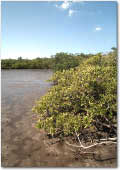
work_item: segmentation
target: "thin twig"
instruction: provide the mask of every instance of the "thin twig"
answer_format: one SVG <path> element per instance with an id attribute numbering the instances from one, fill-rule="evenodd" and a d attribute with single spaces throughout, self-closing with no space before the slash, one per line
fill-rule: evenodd
<path id="1" fill-rule="evenodd" d="M 104 139 L 100 139 L 100 141 L 117 141 L 117 140 L 116 136 L 115 138 L 110 138 Z"/>
<path id="2" fill-rule="evenodd" d="M 79 138 L 79 134 L 78 136 L 77 132 L 75 132 L 77 137 L 81 147 L 82 145 L 84 147 L 81 142 Z"/>

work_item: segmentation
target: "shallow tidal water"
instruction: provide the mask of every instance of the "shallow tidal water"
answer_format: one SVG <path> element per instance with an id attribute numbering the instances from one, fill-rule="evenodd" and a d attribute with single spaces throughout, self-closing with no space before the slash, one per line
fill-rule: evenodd
<path id="1" fill-rule="evenodd" d="M 47 81 L 52 75 L 53 74 L 51 70 L 40 70 L 24 69 L 22 70 L 2 70 L 1 73 L 1 126 L 2 126 L 1 130 L 2 158 L 2 166 L 8 166 L 6 167 L 17 166 L 37 166 L 33 160 L 29 158 L 35 148 L 34 149 L 33 142 L 36 146 L 37 145 L 37 141 L 33 139 L 35 138 L 39 138 L 39 134 L 38 132 L 34 127 L 34 117 L 36 117 L 32 112 L 32 108 L 35 104 L 36 100 L 37 100 L 46 93 L 51 86 L 51 84 Z"/>

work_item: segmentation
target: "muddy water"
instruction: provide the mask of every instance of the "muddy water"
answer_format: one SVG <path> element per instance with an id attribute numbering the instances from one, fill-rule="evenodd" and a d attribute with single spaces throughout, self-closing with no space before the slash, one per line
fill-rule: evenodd
<path id="1" fill-rule="evenodd" d="M 52 71 L 48 70 L 2 70 L 1 73 L 1 112 L 2 124 L 1 122 L 2 128 L 1 138 L 2 148 L 2 166 L 9 166 L 7 167 L 16 166 L 39 166 L 40 164 L 40 157 L 35 160 L 36 158 L 33 154 L 35 154 L 34 151 L 39 151 L 40 144 L 39 146 L 38 144 L 42 141 L 38 141 L 40 140 L 40 133 L 34 127 L 35 120 L 36 116 L 31 112 L 32 108 L 35 103 L 35 101 L 45 94 L 50 87 L 50 83 L 46 82 L 51 76 L 52 75 Z"/>

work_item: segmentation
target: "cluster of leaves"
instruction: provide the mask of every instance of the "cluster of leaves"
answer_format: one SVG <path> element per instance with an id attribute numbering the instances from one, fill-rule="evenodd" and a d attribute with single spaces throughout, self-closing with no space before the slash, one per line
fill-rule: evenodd
<path id="1" fill-rule="evenodd" d="M 57 71 L 51 79 L 55 85 L 50 89 L 48 93 L 39 100 L 36 105 L 32 110 L 38 114 L 39 114 L 39 119 L 37 123 L 37 127 L 45 129 L 49 134 L 54 135 L 70 135 L 76 132 L 80 133 L 84 129 L 90 128 L 95 129 L 99 128 L 98 124 L 106 121 L 112 124 L 116 124 L 117 110 L 117 68 L 116 60 L 117 61 L 116 57 L 117 53 L 116 54 L 115 50 L 107 55 L 98 54 L 88 58 L 83 61 L 78 67 L 72 68 L 69 70 Z"/>
<path id="2" fill-rule="evenodd" d="M 53 66 L 53 70 L 56 71 L 60 71 L 67 70 L 71 68 L 73 68 L 79 65 L 79 58 L 78 58 L 72 54 L 63 53 L 61 52 L 62 53 L 57 53 L 54 58 Z"/>

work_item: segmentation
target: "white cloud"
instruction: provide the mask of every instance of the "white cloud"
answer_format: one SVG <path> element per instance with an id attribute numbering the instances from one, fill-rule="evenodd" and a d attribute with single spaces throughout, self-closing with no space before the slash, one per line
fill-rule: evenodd
<path id="1" fill-rule="evenodd" d="M 75 11 L 70 9 L 68 13 L 69 17 L 70 16 L 74 15 L 72 14 L 75 13 Z"/>
<path id="2" fill-rule="evenodd" d="M 56 9 L 57 8 L 60 8 L 64 10 L 69 9 L 71 3 L 67 1 L 65 1 L 60 5 L 55 4 Z"/>
<path id="3" fill-rule="evenodd" d="M 102 27 L 96 27 L 95 30 L 97 31 L 101 31 L 102 29 Z"/>
<path id="4" fill-rule="evenodd" d="M 68 9 L 70 6 L 70 2 L 64 1 L 61 5 L 60 7 L 63 9 Z"/>
<path id="5" fill-rule="evenodd" d="M 55 7 L 57 8 L 60 8 L 64 10 L 68 10 L 68 16 L 72 16 L 73 14 L 74 13 L 78 11 L 71 9 L 70 8 L 72 4 L 72 2 L 68 1 L 65 0 L 61 5 L 57 5 L 56 3 Z"/>
<path id="6" fill-rule="evenodd" d="M 55 6 L 56 7 L 58 7 L 57 3 Z"/>

